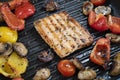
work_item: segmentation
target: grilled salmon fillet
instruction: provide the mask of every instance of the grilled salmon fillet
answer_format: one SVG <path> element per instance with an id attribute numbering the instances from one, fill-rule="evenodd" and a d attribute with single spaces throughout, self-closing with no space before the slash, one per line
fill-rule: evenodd
<path id="1" fill-rule="evenodd" d="M 37 31 L 40 35 L 51 48 L 56 52 L 59 57 L 63 58 L 69 55 L 75 51 L 84 47 L 88 46 L 93 42 L 93 38 L 87 30 L 82 26 L 73 18 L 69 16 L 70 15 L 65 12 L 61 12 L 54 14 L 50 16 L 46 17 L 42 19 L 36 20 L 34 23 L 34 25 Z"/>

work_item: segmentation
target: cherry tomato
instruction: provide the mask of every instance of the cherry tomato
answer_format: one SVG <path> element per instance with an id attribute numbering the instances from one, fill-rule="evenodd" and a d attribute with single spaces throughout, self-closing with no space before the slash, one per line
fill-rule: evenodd
<path id="1" fill-rule="evenodd" d="M 99 31 L 104 31 L 109 29 L 108 22 L 107 23 L 107 18 L 102 14 L 96 14 L 95 12 L 91 11 L 89 15 L 88 20 L 90 27 L 91 27 L 96 30 Z"/>
<path id="2" fill-rule="evenodd" d="M 90 60 L 96 64 L 103 66 L 106 70 L 107 66 L 107 65 L 109 61 L 110 57 L 110 43 L 109 39 L 105 38 L 103 38 L 99 39 L 96 43 L 96 44 L 93 49 L 90 55 Z"/>
<path id="3" fill-rule="evenodd" d="M 15 79 L 11 79 L 14 80 L 25 80 L 22 78 L 13 78 Z"/>
<path id="4" fill-rule="evenodd" d="M 1 12 L 5 21 L 10 28 L 16 30 L 23 30 L 24 29 L 25 21 L 22 19 L 18 19 L 16 15 L 12 13 L 8 5 L 9 4 L 4 3 L 1 7 Z"/>
<path id="5" fill-rule="evenodd" d="M 104 4 L 106 1 L 107 0 L 90 0 L 95 6 L 99 6 Z"/>
<path id="6" fill-rule="evenodd" d="M 114 33 L 119 34 L 120 34 L 120 18 L 109 15 L 108 20 L 110 30 Z"/>
<path id="7" fill-rule="evenodd" d="M 59 71 L 63 76 L 68 77 L 73 76 L 75 74 L 76 70 L 75 66 L 74 65 L 71 61 L 67 60 L 62 60 L 58 63 L 58 67 L 57 65 Z"/>
<path id="8" fill-rule="evenodd" d="M 28 17 L 33 15 L 35 12 L 35 7 L 29 2 L 25 2 L 27 3 L 24 3 L 16 8 L 15 11 L 16 16 L 21 19 L 24 19 Z"/>

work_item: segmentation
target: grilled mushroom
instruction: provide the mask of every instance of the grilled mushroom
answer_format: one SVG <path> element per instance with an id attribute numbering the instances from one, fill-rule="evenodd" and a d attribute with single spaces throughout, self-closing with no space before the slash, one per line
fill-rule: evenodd
<path id="1" fill-rule="evenodd" d="M 78 79 L 81 80 L 91 80 L 95 79 L 96 75 L 97 75 L 95 71 L 92 69 L 88 69 L 86 68 L 85 70 L 79 71 L 78 75 Z"/>
<path id="2" fill-rule="evenodd" d="M 110 73 L 111 76 L 116 76 L 120 74 L 120 52 L 114 57 L 114 61 L 113 68 Z"/>
<path id="3" fill-rule="evenodd" d="M 20 55 L 22 57 L 26 56 L 28 52 L 27 48 L 25 47 L 23 43 L 19 42 L 17 42 L 13 44 L 13 48 L 15 52 L 16 51 L 18 55 Z"/>
<path id="4" fill-rule="evenodd" d="M 98 14 L 100 14 L 100 13 L 104 15 L 109 15 L 111 12 L 111 8 L 108 6 L 99 6 L 95 8 L 95 12 Z"/>
<path id="5" fill-rule="evenodd" d="M 48 62 L 52 60 L 53 60 L 54 56 L 54 55 L 51 51 L 50 49 L 46 50 L 45 50 L 41 52 L 40 53 L 38 56 L 39 60 L 43 62 Z"/>
<path id="6" fill-rule="evenodd" d="M 10 55 L 12 53 L 13 49 L 12 48 L 12 44 L 8 42 L 4 43 L 0 43 L 0 54 L 6 56 Z"/>
<path id="7" fill-rule="evenodd" d="M 51 73 L 50 74 L 50 69 L 46 68 L 41 68 L 43 69 L 38 70 L 35 75 L 33 79 L 34 80 L 47 80 L 49 77 Z"/>
<path id="8" fill-rule="evenodd" d="M 110 39 L 111 42 L 116 43 L 120 43 L 120 35 L 111 33 L 107 33 L 105 36 Z"/>
<path id="9" fill-rule="evenodd" d="M 84 68 L 82 64 L 77 58 L 73 58 L 72 61 L 73 63 L 76 67 L 77 68 L 80 70 L 83 70 Z"/>
<path id="10" fill-rule="evenodd" d="M 84 2 L 82 10 L 83 10 L 83 14 L 88 15 L 89 13 L 93 8 L 94 7 L 92 3 L 88 1 L 87 1 L 85 2 Z"/>
<path id="11" fill-rule="evenodd" d="M 53 0 L 46 0 L 45 7 L 47 12 L 48 11 L 54 11 L 59 9 L 59 7 L 58 3 Z"/>

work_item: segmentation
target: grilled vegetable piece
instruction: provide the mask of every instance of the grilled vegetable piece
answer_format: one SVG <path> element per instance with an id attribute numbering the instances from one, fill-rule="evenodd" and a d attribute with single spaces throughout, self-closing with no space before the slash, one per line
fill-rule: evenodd
<path id="1" fill-rule="evenodd" d="M 107 33 L 105 36 L 110 39 L 111 42 L 116 43 L 120 43 L 120 35 L 112 33 Z"/>
<path id="2" fill-rule="evenodd" d="M 79 71 L 78 75 L 78 79 L 81 80 L 91 80 L 95 79 L 96 75 L 97 75 L 95 71 L 92 69 L 87 69 L 87 68 L 84 70 Z"/>
<path id="3" fill-rule="evenodd" d="M 104 38 L 100 38 L 96 43 L 96 44 L 93 49 L 90 55 L 90 60 L 96 64 L 100 65 L 101 66 L 105 69 L 107 69 L 108 63 L 109 63 L 110 55 L 110 43 L 109 39 Z"/>
<path id="4" fill-rule="evenodd" d="M 110 73 L 111 76 L 116 76 L 120 74 L 120 51 L 119 53 L 117 53 L 116 57 L 115 55 L 113 62 L 114 60 L 113 68 Z"/>
<path id="5" fill-rule="evenodd" d="M 82 26 L 73 18 L 69 16 L 66 12 L 59 12 L 61 13 L 54 14 L 50 16 L 46 17 L 42 19 L 40 19 L 34 22 L 34 25 L 36 29 L 41 36 L 46 42 L 47 43 L 48 43 L 50 47 L 54 49 L 54 50 L 57 54 L 58 56 L 62 58 L 67 56 L 73 52 L 84 47 L 88 46 L 93 43 L 93 38 L 88 31 L 89 30 L 87 30 Z"/>
<path id="6" fill-rule="evenodd" d="M 24 29 L 25 24 L 25 20 L 17 18 L 17 16 L 11 12 L 10 8 L 7 3 L 4 3 L 1 7 L 1 12 L 5 21 L 10 28 L 16 30 L 18 30 L 19 31 Z"/>
<path id="7" fill-rule="evenodd" d="M 17 53 L 13 52 L 8 59 L 7 63 L 12 69 L 16 75 L 19 75 L 25 72 L 28 65 L 28 60 L 25 58 L 23 58 L 17 55 Z"/>
<path id="8" fill-rule="evenodd" d="M 84 15 L 88 15 L 90 11 L 92 11 L 94 6 L 91 2 L 88 1 L 84 2 L 84 3 L 82 8 L 83 12 Z"/>
<path id="9" fill-rule="evenodd" d="M 45 5 L 44 5 L 46 9 L 46 11 L 54 11 L 59 9 L 59 4 L 53 0 L 46 0 Z"/>
<path id="10" fill-rule="evenodd" d="M 111 8 L 108 6 L 99 6 L 95 8 L 95 12 L 96 14 L 100 14 L 100 13 L 104 15 L 109 15 L 111 12 Z"/>
<path id="11" fill-rule="evenodd" d="M 107 18 L 102 14 L 97 14 L 93 11 L 90 11 L 88 19 L 88 24 L 89 22 L 90 27 L 98 31 L 102 31 L 100 32 L 108 30 L 109 28 L 107 21 Z"/>
<path id="12" fill-rule="evenodd" d="M 109 27 L 111 32 L 116 34 L 120 34 L 120 18 L 118 17 L 113 16 L 109 15 L 108 17 L 108 21 Z"/>
<path id="13" fill-rule="evenodd" d="M 12 30 L 8 27 L 4 26 L 0 26 L 0 42 L 6 42 L 4 43 L 9 42 L 13 43 L 16 42 L 18 38 L 18 34 L 17 31 L 13 30 Z"/>
<path id="14" fill-rule="evenodd" d="M 2 43 L 1 41 L 0 46 L 0 54 L 6 56 L 7 56 L 11 54 L 13 50 L 12 48 L 12 44 L 10 42 Z"/>
<path id="15" fill-rule="evenodd" d="M 77 68 L 80 70 L 83 70 L 84 68 L 84 67 L 80 61 L 76 58 L 74 58 L 71 60 L 76 67 Z"/>
<path id="16" fill-rule="evenodd" d="M 41 68 L 43 69 L 38 70 L 35 75 L 33 79 L 34 80 L 47 80 L 50 76 L 51 72 L 50 74 L 50 69 L 46 68 Z"/>
<path id="17" fill-rule="evenodd" d="M 28 50 L 23 43 L 19 42 L 15 42 L 17 43 L 13 43 L 13 48 L 15 52 L 16 50 L 16 53 L 22 57 L 25 57 L 27 55 L 28 51 Z"/>
<path id="18" fill-rule="evenodd" d="M 11 0 L 6 3 L 8 3 L 11 10 L 12 10 L 24 3 L 30 1 L 28 0 Z M 2 13 L 0 11 L 0 22 L 4 21 Z M 4 3 L 5 2 L 0 2 L 0 8 Z"/>
<path id="19" fill-rule="evenodd" d="M 40 53 L 38 56 L 39 60 L 43 62 L 48 62 L 52 60 L 53 60 L 54 56 L 54 55 L 51 51 L 50 49 L 46 50 L 45 50 L 41 52 Z"/>
<path id="20" fill-rule="evenodd" d="M 70 77 L 74 75 L 76 71 L 76 68 L 74 64 L 69 60 L 61 60 L 58 64 L 57 66 L 59 71 L 62 75 L 66 77 Z"/>
<path id="21" fill-rule="evenodd" d="M 7 63 L 8 57 L 4 56 L 0 56 L 0 73 L 6 77 L 13 78 L 17 77 L 21 77 L 21 75 L 19 73 L 18 75 L 15 73 L 14 72 L 11 68 Z"/>
<path id="22" fill-rule="evenodd" d="M 90 0 L 95 6 L 99 6 L 104 4 L 106 1 L 107 0 Z"/>
<path id="23" fill-rule="evenodd" d="M 17 7 L 25 2 L 29 2 L 29 0 L 11 0 L 7 2 L 9 5 L 11 10 L 15 9 Z M 5 2 L 0 2 L 0 6 L 2 6 L 4 3 Z"/>
<path id="24" fill-rule="evenodd" d="M 5 76 L 10 78 L 14 78 L 21 77 L 21 74 L 24 73 L 28 64 L 28 60 L 26 58 L 22 58 L 19 56 L 18 56 L 14 51 L 11 55 L 6 57 L 7 56 L 0 56 L 0 73 Z"/>
<path id="25" fill-rule="evenodd" d="M 35 12 L 35 7 L 29 2 L 27 2 L 22 4 L 16 8 L 15 9 L 15 14 L 18 18 L 23 19 L 28 18 L 28 17 L 33 15 Z"/>
<path id="26" fill-rule="evenodd" d="M 22 78 L 13 78 L 15 79 L 11 79 L 14 80 L 25 80 Z"/>

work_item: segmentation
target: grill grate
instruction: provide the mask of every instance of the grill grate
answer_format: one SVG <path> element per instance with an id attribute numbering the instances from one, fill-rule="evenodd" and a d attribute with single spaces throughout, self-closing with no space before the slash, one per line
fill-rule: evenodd
<path id="1" fill-rule="evenodd" d="M 19 41 L 23 42 L 29 50 L 29 53 L 27 57 L 29 61 L 29 65 L 27 69 L 26 73 L 23 74 L 24 79 L 27 80 L 32 80 L 33 77 L 37 69 L 44 67 L 46 67 L 50 68 L 51 72 L 51 76 L 49 80 L 77 80 L 77 73 L 75 76 L 68 78 L 63 77 L 57 70 L 57 68 L 56 66 L 60 58 L 55 54 L 56 55 L 53 61 L 46 64 L 47 63 L 42 63 L 37 59 L 37 55 L 43 50 L 46 49 L 50 48 L 49 47 L 42 39 L 36 31 L 33 25 L 33 22 L 38 19 L 41 18 L 48 16 L 46 15 L 50 15 L 57 12 L 46 12 L 46 11 L 42 9 L 42 5 L 43 5 L 45 0 L 31 0 L 31 2 L 35 5 L 36 9 L 36 11 L 35 15 L 32 16 L 27 19 L 26 20 L 26 27 L 24 31 L 19 32 Z M 94 39 L 95 41 L 100 38 L 104 36 L 106 32 L 101 33 L 94 30 L 90 28 L 89 27 L 87 24 L 87 17 L 82 14 L 82 12 L 81 8 L 84 1 L 87 1 L 85 0 L 56 0 L 60 5 L 60 10 L 56 11 L 58 12 L 62 11 L 66 11 L 73 17 L 78 21 L 86 28 L 88 29 L 90 33 L 94 36 Z M 97 72 L 98 76 L 101 76 L 107 80 L 114 80 L 119 79 L 120 76 L 114 77 L 112 77 L 108 76 L 108 71 L 104 71 L 101 67 L 89 61 L 89 55 L 95 43 L 93 43 L 93 45 L 86 48 L 84 48 L 74 52 L 74 53 L 67 57 L 65 58 L 70 59 L 73 57 L 76 57 L 82 62 L 85 67 L 90 67 L 94 69 Z M 112 44 L 111 47 L 111 60 L 115 54 L 113 53 L 120 51 L 119 44 Z M 10 80 L 2 76 L 0 76 L 0 80 Z M 4 23 L 0 24 L 1 25 L 6 23 Z M 5 0 L 0 0 L 3 1 Z M 110 64 L 111 66 L 111 63 Z"/>

